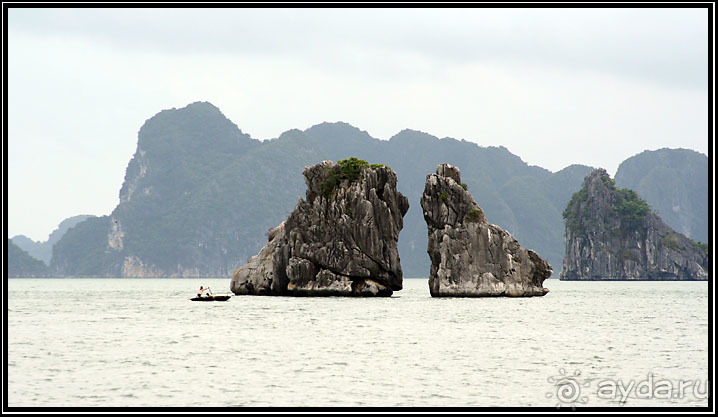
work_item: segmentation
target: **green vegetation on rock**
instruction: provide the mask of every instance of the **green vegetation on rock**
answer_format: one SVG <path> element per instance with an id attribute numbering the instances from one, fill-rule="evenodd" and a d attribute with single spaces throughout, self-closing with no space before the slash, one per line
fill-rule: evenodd
<path id="1" fill-rule="evenodd" d="M 326 168 L 327 179 L 321 182 L 320 187 L 321 195 L 325 197 L 329 197 L 338 184 L 339 182 L 339 176 L 336 172 L 336 170 L 330 167 Z"/>
<path id="2" fill-rule="evenodd" d="M 650 206 L 632 190 L 617 188 L 614 181 L 604 172 L 600 172 L 600 179 L 615 196 L 614 202 L 612 206 L 612 210 L 620 221 L 626 231 L 635 230 L 642 225 L 646 217 L 651 211 Z M 592 229 L 596 222 L 591 219 L 592 210 L 588 205 L 589 196 L 587 187 L 585 184 L 581 189 L 573 194 L 562 215 L 568 228 L 576 233 L 583 234 L 588 228 Z"/>
<path id="3" fill-rule="evenodd" d="M 565 209 L 562 214 L 562 216 L 565 221 L 566 226 L 571 230 L 577 233 L 584 233 L 582 214 L 585 219 L 588 213 L 586 210 L 581 210 L 580 205 L 588 200 L 588 191 L 586 187 L 582 187 L 581 189 L 573 194 Z"/>
<path id="4" fill-rule="evenodd" d="M 602 173 L 601 175 L 601 179 L 608 188 L 614 190 L 616 189 L 615 182 L 615 180 L 611 178 L 610 177 L 607 173 Z"/>
<path id="5" fill-rule="evenodd" d="M 478 209 L 473 209 L 467 212 L 467 213 L 464 218 L 464 221 L 470 223 L 474 222 L 478 222 L 480 221 L 483 214 L 482 210 L 480 208 Z"/>
<path id="6" fill-rule="evenodd" d="M 672 229 L 661 220 L 635 191 L 616 187 L 603 169 L 596 169 L 584 179 L 584 187 L 575 194 L 564 212 L 567 233 L 564 259 L 560 279 L 573 280 L 707 280 L 707 252 L 688 238 Z"/>
<path id="7" fill-rule="evenodd" d="M 671 249 L 676 250 L 680 249 L 678 236 L 671 234 L 665 236 L 661 239 L 661 243 L 665 246 Z"/>
<path id="8" fill-rule="evenodd" d="M 326 197 L 330 196 L 334 189 L 343 181 L 348 181 L 350 184 L 360 179 L 362 169 L 366 168 L 375 169 L 387 166 L 380 164 L 369 164 L 367 161 L 359 159 L 355 157 L 351 157 L 347 159 L 339 160 L 336 166 L 332 168 L 327 167 L 327 178 L 320 184 L 322 196 Z"/>
<path id="9" fill-rule="evenodd" d="M 355 157 L 351 157 L 349 158 L 338 161 L 338 165 L 340 166 L 340 175 L 339 180 L 348 180 L 349 182 L 353 182 L 361 178 L 361 172 L 364 167 L 369 167 L 369 163 L 367 161 L 359 159 Z"/>
<path id="10" fill-rule="evenodd" d="M 706 255 L 707 257 L 709 254 L 709 247 L 708 243 L 699 242 L 695 241 L 692 241 L 692 244 L 696 247 L 702 249 Z"/>
<path id="11" fill-rule="evenodd" d="M 391 170 L 391 166 L 390 168 L 388 165 L 376 163 L 375 164 L 371 164 L 370 167 L 372 169 L 382 168 L 386 168 Z"/>
<path id="12" fill-rule="evenodd" d="M 647 203 L 636 194 L 633 190 L 621 189 L 617 189 L 617 196 L 613 208 L 621 219 L 623 224 L 628 228 L 633 230 L 642 225 L 644 220 L 651 210 Z"/>

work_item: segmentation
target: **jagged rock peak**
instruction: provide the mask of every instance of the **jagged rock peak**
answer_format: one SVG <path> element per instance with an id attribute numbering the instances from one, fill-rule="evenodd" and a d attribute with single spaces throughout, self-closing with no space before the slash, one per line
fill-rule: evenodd
<path id="1" fill-rule="evenodd" d="M 307 186 L 306 199 L 301 198 L 287 220 L 270 231 L 267 245 L 245 265 L 236 270 L 231 282 L 231 289 L 235 294 L 319 296 L 389 296 L 394 291 L 401 290 L 403 279 L 397 245 L 399 233 L 403 226 L 403 217 L 409 209 L 408 199 L 396 190 L 397 176 L 391 168 L 381 165 L 370 165 L 365 161 L 352 158 L 338 162 L 326 161 L 304 168 L 304 175 Z"/>
<path id="2" fill-rule="evenodd" d="M 603 190 L 615 187 L 615 182 L 611 178 L 607 171 L 603 168 L 596 168 L 589 173 L 589 175 L 584 178 L 584 186 L 594 189 L 598 188 Z"/>
<path id="3" fill-rule="evenodd" d="M 459 168 L 448 164 L 439 164 L 435 174 L 427 175 L 424 192 L 420 201 L 428 228 L 428 254 L 432 261 L 429 282 L 431 296 L 447 296 L 475 297 L 490 296 L 543 296 L 549 291 L 541 285 L 551 274 L 552 270 L 548 263 L 531 250 L 521 247 L 511 234 L 497 226 L 489 223 L 486 217 L 461 179 Z"/>
<path id="4" fill-rule="evenodd" d="M 436 172 L 438 176 L 452 178 L 456 183 L 461 184 L 461 178 L 460 169 L 447 163 L 438 165 Z"/>
<path id="5" fill-rule="evenodd" d="M 604 169 L 594 169 L 584 180 L 583 188 L 573 195 L 563 214 L 566 230 L 566 250 L 560 279 L 567 280 L 707 280 L 707 247 L 691 240 L 667 226 L 633 190 L 618 188 Z"/>

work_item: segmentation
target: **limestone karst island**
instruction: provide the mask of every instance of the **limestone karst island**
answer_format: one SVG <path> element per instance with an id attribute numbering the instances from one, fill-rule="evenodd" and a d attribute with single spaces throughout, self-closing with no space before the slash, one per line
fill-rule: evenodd
<path id="1" fill-rule="evenodd" d="M 621 162 L 613 180 L 586 182 L 594 168 L 576 163 L 556 172 L 528 164 L 504 147 L 487 146 L 406 129 L 383 141 L 345 122 L 321 123 L 304 130 L 290 129 L 276 138 L 260 141 L 243 132 L 212 103 L 196 102 L 183 107 L 164 110 L 145 121 L 138 133 L 136 151 L 128 163 L 117 206 L 106 216 L 73 216 L 61 222 L 46 242 L 35 242 L 20 234 L 7 241 L 8 277 L 230 278 L 239 267 L 245 284 L 234 279 L 235 288 L 246 293 L 295 294 L 346 293 L 350 281 L 354 286 L 349 293 L 386 295 L 401 287 L 402 278 L 432 278 L 432 285 L 440 284 L 437 295 L 460 294 L 541 294 L 544 269 L 536 256 L 552 266 L 552 277 L 567 280 L 708 280 L 708 157 L 688 149 L 663 149 L 642 152 Z M 425 197 L 427 175 L 445 162 L 462 169 L 457 185 L 450 185 L 451 170 L 433 174 L 441 187 Z M 293 251 L 280 272 L 263 257 L 279 244 Z M 326 160 L 343 161 L 321 171 L 310 185 L 301 170 Z M 259 279 L 255 272 L 260 264 L 279 275 Z M 362 217 L 369 203 L 375 224 L 368 226 Z M 322 217 L 307 208 L 326 204 Z M 515 250 L 505 231 L 524 249 Z M 306 194 L 303 207 L 296 206 L 298 196 Z M 491 241 L 471 235 L 473 228 Z M 290 264 L 294 282 L 285 279 Z M 535 266 L 524 264 L 524 254 Z M 477 293 L 465 289 L 477 284 Z M 386 200 L 395 192 L 397 202 Z M 381 162 L 383 167 L 360 161 Z M 302 237 L 291 241 L 292 233 Z"/>
<path id="2" fill-rule="evenodd" d="M 336 164 L 330 161 L 305 168 L 306 199 L 301 199 L 286 221 L 270 231 L 267 245 L 246 264 L 236 270 L 231 282 L 231 291 L 238 295 L 363 296 L 387 296 L 402 288 L 402 273 L 397 246 L 398 239 L 409 204 L 407 198 L 397 191 L 397 176 L 390 168 L 382 165 L 370 165 L 365 161 L 351 157 Z M 549 292 L 541 285 L 552 273 L 550 265 L 533 251 L 524 248 L 507 232 L 487 222 L 485 215 L 461 182 L 459 169 L 448 164 L 440 164 L 436 174 L 428 175 L 421 203 L 429 232 L 428 252 L 432 261 L 429 283 L 431 296 L 540 296 Z"/>
<path id="3" fill-rule="evenodd" d="M 402 288 L 402 273 L 397 246 L 399 234 L 403 226 L 403 217 L 409 208 L 408 199 L 396 190 L 397 177 L 391 168 L 381 165 L 369 165 L 366 161 L 351 158 L 337 162 L 326 161 L 304 169 L 304 177 L 307 185 L 306 199 L 301 199 L 286 221 L 270 231 L 267 245 L 245 265 L 236 270 L 231 281 L 231 291 L 239 295 L 358 296 L 388 296 Z"/>
<path id="4" fill-rule="evenodd" d="M 446 164 L 440 164 L 435 173 L 427 176 L 421 204 L 428 229 L 428 253 L 432 261 L 429 279 L 430 292 L 432 296 L 461 296 L 465 297 L 496 296 L 543 296 L 549 291 L 541 285 L 552 273 L 551 266 L 535 252 L 522 247 L 508 232 L 493 224 L 489 224 L 484 213 L 461 180 L 459 168 Z"/>
<path id="5" fill-rule="evenodd" d="M 583 186 L 571 199 L 563 215 L 566 222 L 566 253 L 561 274 L 561 280 L 708 280 L 708 246 L 694 241 L 668 227 L 633 190 L 618 188 L 604 169 L 596 169 L 585 178 Z"/>

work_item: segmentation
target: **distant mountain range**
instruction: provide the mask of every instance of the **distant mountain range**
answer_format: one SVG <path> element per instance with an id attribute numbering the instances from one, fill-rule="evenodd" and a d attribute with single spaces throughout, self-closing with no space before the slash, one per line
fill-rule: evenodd
<path id="1" fill-rule="evenodd" d="M 399 250 L 405 278 L 428 276 L 427 233 L 419 202 L 425 179 L 439 163 L 447 162 L 460 168 L 463 179 L 490 221 L 511 232 L 522 245 L 535 250 L 552 264 L 555 276 L 560 272 L 564 250 L 564 226 L 561 213 L 592 167 L 575 164 L 555 173 L 529 165 L 503 147 L 482 147 L 470 141 L 436 137 L 419 131 L 403 130 L 387 141 L 375 139 L 366 132 L 345 123 L 322 123 L 304 131 L 293 129 L 272 140 L 261 141 L 250 138 L 209 102 L 198 102 L 179 109 L 164 110 L 145 122 L 139 132 L 137 150 L 128 165 L 119 204 L 110 215 L 85 219 L 69 229 L 55 245 L 49 268 L 57 276 L 177 277 L 186 276 L 228 276 L 266 243 L 266 232 L 284 220 L 304 193 L 303 167 L 328 159 L 336 161 L 352 156 L 393 167 L 398 176 L 398 190 L 409 198 L 410 205 L 399 240 Z M 679 205 L 677 220 L 687 226 L 674 226 L 671 218 L 664 218 L 667 224 L 699 241 L 707 237 L 707 156 L 690 151 L 667 149 L 640 154 L 623 162 L 615 179 L 624 188 L 628 183 L 659 212 Z M 672 172 L 671 189 L 662 188 L 663 166 Z M 699 164 L 685 155 L 687 151 L 704 165 L 702 178 Z M 680 198 L 665 195 L 681 191 Z"/>
<path id="2" fill-rule="evenodd" d="M 41 261 L 31 256 L 25 251 L 18 246 L 9 238 L 7 241 L 7 277 L 23 277 L 32 278 L 47 277 L 51 275 L 50 269 Z"/>
<path id="3" fill-rule="evenodd" d="M 79 215 L 68 218 L 62 221 L 58 226 L 49 236 L 47 241 L 41 242 L 33 240 L 24 235 L 17 235 L 12 238 L 13 243 L 25 251 L 31 256 L 45 263 L 45 265 L 50 265 L 52 256 L 52 251 L 53 247 L 70 228 L 92 216 L 88 215 Z"/>

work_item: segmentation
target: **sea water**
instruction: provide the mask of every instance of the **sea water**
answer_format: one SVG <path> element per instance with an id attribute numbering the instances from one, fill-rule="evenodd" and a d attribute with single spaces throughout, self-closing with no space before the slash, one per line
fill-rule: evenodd
<path id="1" fill-rule="evenodd" d="M 552 292 L 537 298 L 430 298 L 427 279 L 404 279 L 404 289 L 387 298 L 308 298 L 236 296 L 225 302 L 190 302 L 200 285 L 209 286 L 215 294 L 228 293 L 229 279 L 8 279 L 7 304 L 7 400 L 9 407 L 34 406 L 429 406 L 449 407 L 466 406 L 707 406 L 706 385 L 708 366 L 708 286 L 706 282 L 563 282 L 551 279 L 544 283 Z"/>

